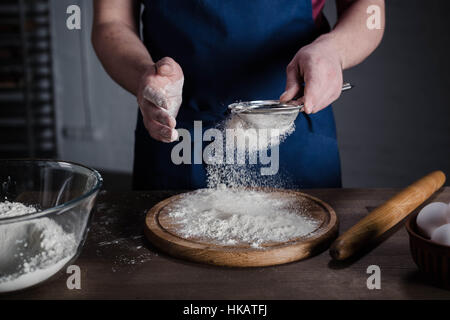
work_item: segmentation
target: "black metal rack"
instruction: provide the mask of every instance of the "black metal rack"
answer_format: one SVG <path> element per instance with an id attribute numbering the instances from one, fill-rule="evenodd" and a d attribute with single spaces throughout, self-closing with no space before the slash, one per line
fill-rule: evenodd
<path id="1" fill-rule="evenodd" d="M 48 0 L 1 0 L 0 5 L 0 158 L 21 157 L 41 157 L 50 158 L 55 157 L 57 153 L 55 117 L 51 52 L 50 11 Z"/>

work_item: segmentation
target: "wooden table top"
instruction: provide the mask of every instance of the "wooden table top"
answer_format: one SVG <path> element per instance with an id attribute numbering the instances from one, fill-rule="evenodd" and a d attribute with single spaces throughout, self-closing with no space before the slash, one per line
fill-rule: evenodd
<path id="1" fill-rule="evenodd" d="M 74 263 L 81 268 L 81 290 L 69 290 L 66 285 L 68 274 L 62 272 L 44 284 L 31 289 L 0 297 L 18 299 L 310 299 L 450 299 L 450 292 L 430 285 L 418 271 L 410 255 L 407 231 L 401 225 L 386 240 L 367 252 L 345 263 L 332 262 L 328 251 L 306 260 L 279 266 L 247 269 L 233 269 L 197 264 L 170 257 L 152 247 L 143 236 L 144 217 L 147 211 L 156 203 L 176 193 L 167 191 L 115 193 L 102 190 L 98 198 L 88 237 L 81 254 Z M 394 189 L 323 189 L 319 190 L 301 190 L 328 202 L 336 211 L 340 220 L 340 233 L 346 230 L 371 210 L 386 200 L 398 190 Z M 369 276 L 366 272 L 369 265 L 378 265 L 381 270 L 381 290 L 368 290 L 366 283 Z M 446 187 L 437 192 L 429 201 L 450 202 L 450 188 Z"/>

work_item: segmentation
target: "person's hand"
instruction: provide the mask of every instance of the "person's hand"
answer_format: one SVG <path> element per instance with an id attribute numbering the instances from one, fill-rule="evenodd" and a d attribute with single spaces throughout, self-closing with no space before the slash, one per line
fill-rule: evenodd
<path id="1" fill-rule="evenodd" d="M 178 134 L 175 129 L 176 123 L 175 119 L 182 101 L 182 91 L 184 79 L 183 73 L 181 67 L 172 58 L 166 57 L 160 60 L 146 70 L 140 82 L 137 96 L 137 100 L 143 117 L 143 122 L 151 137 L 162 142 L 171 142 L 178 139 Z"/>
<path id="2" fill-rule="evenodd" d="M 304 90 L 304 96 L 295 101 L 304 104 L 304 109 L 307 114 L 315 113 L 326 107 L 338 98 L 341 93 L 343 83 L 342 66 L 342 62 L 332 42 L 325 37 L 321 37 L 311 44 L 300 49 L 287 67 L 287 79 L 285 92 L 280 97 L 280 101 L 285 102 L 293 99 Z"/>

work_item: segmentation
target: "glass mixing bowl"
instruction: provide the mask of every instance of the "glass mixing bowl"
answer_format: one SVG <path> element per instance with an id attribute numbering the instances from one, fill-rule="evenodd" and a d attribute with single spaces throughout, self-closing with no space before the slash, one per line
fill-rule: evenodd
<path id="1" fill-rule="evenodd" d="M 49 160 L 0 160 L 0 202 L 19 202 L 25 205 L 36 207 L 36 212 L 23 215 L 10 217 L 0 216 L 0 293 L 19 290 L 33 286 L 46 280 L 75 260 L 80 252 L 87 234 L 91 211 L 98 193 L 102 185 L 102 178 L 97 171 L 81 165 L 69 162 Z"/>

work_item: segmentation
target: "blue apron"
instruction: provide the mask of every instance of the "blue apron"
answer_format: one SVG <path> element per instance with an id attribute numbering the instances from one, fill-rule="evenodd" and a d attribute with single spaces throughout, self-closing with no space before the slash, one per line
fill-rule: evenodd
<path id="1" fill-rule="evenodd" d="M 228 105 L 238 100 L 277 99 L 284 90 L 286 77 L 285 70 L 287 65 L 301 47 L 311 42 L 324 31 L 317 28 L 313 20 L 311 0 L 169 0 L 143 0 L 145 8 L 142 16 L 144 42 L 155 61 L 167 56 L 171 57 L 181 65 L 184 75 L 183 102 L 177 118 L 177 127 L 192 130 L 194 120 L 201 120 L 204 130 L 214 126 L 225 118 Z M 340 163 L 332 107 L 313 115 L 300 114 L 296 121 L 296 130 L 279 147 L 279 175 L 285 183 L 282 187 L 303 188 L 341 187 Z M 135 137 L 135 151 L 133 185 L 135 189 L 193 189 L 206 187 L 206 175 L 204 164 L 188 164 L 174 165 L 171 159 L 171 151 L 176 142 L 168 144 L 156 141 L 150 137 L 144 126 L 139 111 Z"/>

